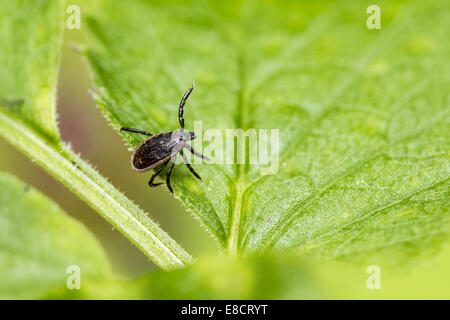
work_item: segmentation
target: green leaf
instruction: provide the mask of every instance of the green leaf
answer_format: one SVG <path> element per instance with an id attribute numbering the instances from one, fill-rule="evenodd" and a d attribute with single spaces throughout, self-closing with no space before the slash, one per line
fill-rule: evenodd
<path id="1" fill-rule="evenodd" d="M 42 194 L 9 174 L 0 172 L 0 236 L 0 299 L 22 299 L 37 298 L 56 288 L 63 287 L 67 292 L 66 281 L 74 273 L 68 267 L 74 265 L 79 266 L 81 289 L 85 282 L 104 277 L 110 273 L 108 262 L 103 250 L 97 241 L 85 227 L 74 219 L 70 217 L 52 201 Z"/>
<path id="2" fill-rule="evenodd" d="M 55 120 L 55 92 L 57 71 L 62 42 L 63 20 L 65 10 L 63 1 L 38 1 L 1 1 L 0 6 L 1 16 L 0 49 L 0 135 L 46 170 L 82 199 L 128 238 L 159 266 L 165 269 L 170 269 L 186 265 L 193 259 L 151 219 L 139 208 L 115 188 L 94 169 L 77 155 L 60 139 Z"/>
<path id="3" fill-rule="evenodd" d="M 59 139 L 59 134 L 56 123 L 54 98 L 55 94 L 57 77 L 57 70 L 59 63 L 63 24 L 61 23 L 64 13 L 64 1 L 33 1 L 19 0 L 17 1 L 2 1 L 1 6 L 2 14 L 0 18 L 1 25 L 0 34 L 2 45 L 0 53 L 0 105 L 16 111 L 21 117 L 32 125 L 38 128 L 45 134 L 55 140 Z"/>
<path id="4" fill-rule="evenodd" d="M 172 178 L 175 194 L 181 201 L 231 255 L 276 248 L 339 257 L 366 257 L 374 254 L 411 256 L 448 237 L 449 153 L 449 105 L 448 32 L 450 21 L 448 1 L 380 2 L 382 30 L 369 30 L 366 26 L 368 4 L 351 1 L 330 2 L 268 1 L 151 1 L 112 2 L 104 0 L 84 9 L 89 38 L 85 53 L 98 90 L 96 100 L 116 129 L 122 126 L 138 128 L 155 133 L 178 129 L 177 104 L 192 80 L 196 82 L 196 87 L 185 108 L 186 129 L 192 130 L 194 120 L 202 120 L 203 130 L 237 128 L 280 129 L 279 171 L 274 175 L 261 175 L 262 165 L 241 165 L 202 164 L 193 165 L 205 182 L 197 181 L 183 165 L 176 166 Z M 121 133 L 128 143 L 134 147 L 146 138 L 137 134 Z"/>

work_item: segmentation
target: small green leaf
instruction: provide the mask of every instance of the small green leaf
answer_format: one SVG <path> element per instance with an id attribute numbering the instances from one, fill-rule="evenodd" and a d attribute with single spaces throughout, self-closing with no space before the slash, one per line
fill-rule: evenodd
<path id="1" fill-rule="evenodd" d="M 105 253 L 97 241 L 85 227 L 74 219 L 70 217 L 52 201 L 42 194 L 9 174 L 0 172 L 0 236 L 0 299 L 22 299 L 37 298 L 56 288 L 64 287 L 67 291 L 66 282 L 69 277 L 74 274 L 68 267 L 74 265 L 80 267 L 80 286 L 93 279 L 106 277 L 110 271 Z"/>
<path id="2" fill-rule="evenodd" d="M 448 238 L 449 148 L 449 103 L 448 34 L 450 19 L 448 1 L 381 2 L 382 30 L 370 30 L 366 27 L 367 5 L 352 1 L 302 3 L 298 1 L 228 1 L 220 3 L 213 1 L 136 1 L 128 2 L 100 1 L 96 7 L 85 6 L 87 28 L 90 39 L 85 52 L 98 90 L 97 102 L 116 128 L 123 126 L 139 128 L 155 133 L 178 129 L 177 106 L 181 96 L 193 80 L 196 87 L 185 108 L 185 124 L 192 131 L 194 119 L 203 121 L 203 130 L 237 128 L 280 129 L 279 171 L 274 175 L 261 175 L 261 165 L 232 165 L 210 164 L 193 165 L 205 182 L 198 182 L 183 165 L 176 166 L 172 178 L 175 194 L 231 255 L 275 248 L 339 257 L 360 257 L 391 252 L 409 256 Z M 134 147 L 146 137 L 123 132 L 123 138 Z"/>

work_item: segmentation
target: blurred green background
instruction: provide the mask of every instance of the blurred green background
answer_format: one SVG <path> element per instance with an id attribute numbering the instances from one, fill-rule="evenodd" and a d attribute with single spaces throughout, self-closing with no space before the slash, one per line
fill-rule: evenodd
<path id="1" fill-rule="evenodd" d="M 81 55 L 74 48 L 74 44 L 82 40 L 81 31 L 76 29 L 70 30 L 66 28 L 64 32 L 64 40 L 58 84 L 57 107 L 59 118 L 59 127 L 64 141 L 69 142 L 75 151 L 79 153 L 117 187 L 160 223 L 161 227 L 186 249 L 197 257 L 217 251 L 218 247 L 214 241 L 185 210 L 180 203 L 163 188 L 149 188 L 147 184 L 150 172 L 140 174 L 132 170 L 129 162 L 131 154 L 121 137 L 110 127 L 90 96 L 88 92 L 93 86 Z M 151 261 L 128 240 L 95 212 L 37 165 L 0 138 L 0 170 L 13 174 L 53 199 L 68 213 L 83 223 L 100 241 L 107 253 L 114 271 L 120 274 L 134 276 L 155 268 Z"/>

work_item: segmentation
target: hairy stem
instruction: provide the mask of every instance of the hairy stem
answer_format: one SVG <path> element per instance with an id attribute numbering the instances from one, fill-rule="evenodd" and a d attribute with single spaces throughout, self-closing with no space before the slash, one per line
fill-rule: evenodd
<path id="1" fill-rule="evenodd" d="M 74 153 L 67 144 L 53 142 L 16 117 L 12 112 L 0 107 L 0 135 L 43 168 L 78 196 L 123 234 L 140 249 L 157 265 L 163 269 L 169 270 L 185 266 L 193 261 L 192 257 L 137 206 L 112 185 L 91 166 Z"/>

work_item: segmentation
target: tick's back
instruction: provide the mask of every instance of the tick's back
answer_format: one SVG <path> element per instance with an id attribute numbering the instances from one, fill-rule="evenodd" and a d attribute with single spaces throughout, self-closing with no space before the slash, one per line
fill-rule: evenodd
<path id="1" fill-rule="evenodd" d="M 151 169 L 164 162 L 170 157 L 172 148 L 175 146 L 175 142 L 171 141 L 172 132 L 167 132 L 152 136 L 140 144 L 135 150 L 132 159 L 132 165 L 135 169 L 140 170 L 147 170 Z"/>

